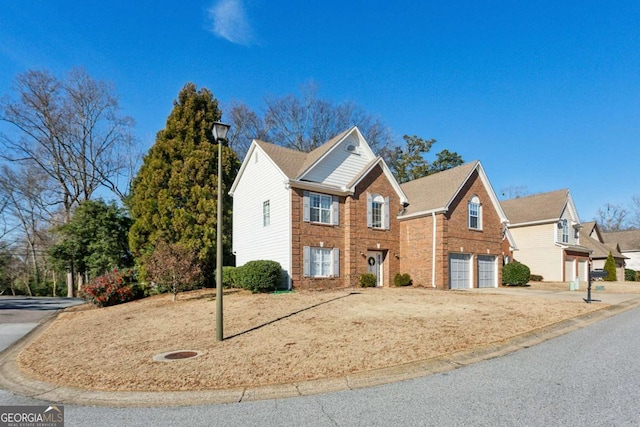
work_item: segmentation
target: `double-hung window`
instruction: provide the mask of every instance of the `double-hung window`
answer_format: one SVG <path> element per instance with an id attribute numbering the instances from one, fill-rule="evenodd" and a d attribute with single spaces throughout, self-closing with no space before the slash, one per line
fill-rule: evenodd
<path id="1" fill-rule="evenodd" d="M 569 228 L 568 221 L 566 218 L 562 220 L 562 243 L 569 243 Z"/>
<path id="2" fill-rule="evenodd" d="M 482 230 L 481 215 L 481 208 L 480 201 L 478 197 L 474 195 L 471 199 L 468 204 L 468 228 L 476 230 Z"/>
<path id="3" fill-rule="evenodd" d="M 268 200 L 263 202 L 263 226 L 266 227 L 270 225 L 270 201 Z"/>
<path id="4" fill-rule="evenodd" d="M 303 221 L 321 224 L 339 225 L 339 204 L 338 197 L 329 195 L 305 191 L 303 198 Z"/>
<path id="5" fill-rule="evenodd" d="M 339 277 L 339 248 L 330 248 L 305 246 L 303 249 L 303 264 L 304 262 L 303 272 L 305 277 L 314 277 L 318 278 L 327 277 Z"/>
<path id="6" fill-rule="evenodd" d="M 378 194 L 373 194 L 367 193 L 367 225 L 369 228 L 382 229 L 389 229 L 389 197 L 384 197 Z"/>
<path id="7" fill-rule="evenodd" d="M 311 222 L 317 222 L 321 223 L 330 224 L 331 222 L 331 214 L 332 196 L 327 195 L 312 193 L 310 196 L 310 218 Z"/>

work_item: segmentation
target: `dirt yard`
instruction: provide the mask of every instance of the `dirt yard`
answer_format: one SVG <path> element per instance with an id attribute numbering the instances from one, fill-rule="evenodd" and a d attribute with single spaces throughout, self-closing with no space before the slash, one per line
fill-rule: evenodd
<path id="1" fill-rule="evenodd" d="M 233 387 L 251 387 L 322 378 L 328 378 L 425 359 L 507 339 L 605 306 L 543 299 L 530 295 L 515 296 L 463 291 L 442 291 L 420 288 L 396 288 L 392 289 L 351 289 L 347 290 L 254 295 L 241 291 L 225 293 L 224 304 L 225 341 L 217 342 L 215 338 L 215 290 L 203 290 L 180 294 L 177 302 L 172 302 L 169 294 L 108 308 L 97 309 L 84 305 L 61 313 L 52 325 L 21 353 L 17 361 L 21 370 L 32 377 L 54 384 L 97 390 L 142 391 L 221 389 Z M 179 350 L 196 350 L 204 353 L 198 357 L 168 362 L 153 361 L 155 354 Z"/>

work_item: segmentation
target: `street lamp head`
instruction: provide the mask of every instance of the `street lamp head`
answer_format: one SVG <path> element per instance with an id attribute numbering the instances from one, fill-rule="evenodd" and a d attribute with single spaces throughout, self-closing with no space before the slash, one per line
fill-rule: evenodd
<path id="1" fill-rule="evenodd" d="M 227 134 L 230 128 L 230 125 L 220 122 L 217 121 L 213 123 L 213 130 L 212 128 L 213 137 L 216 142 L 220 140 L 226 140 L 227 138 Z"/>

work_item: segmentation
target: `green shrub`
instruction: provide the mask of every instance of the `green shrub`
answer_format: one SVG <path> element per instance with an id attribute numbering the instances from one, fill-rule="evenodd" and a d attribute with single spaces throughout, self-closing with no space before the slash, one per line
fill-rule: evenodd
<path id="1" fill-rule="evenodd" d="M 377 278 L 375 274 L 371 273 L 364 273 L 359 276 L 359 283 L 361 287 L 375 287 L 377 284 Z"/>
<path id="2" fill-rule="evenodd" d="M 636 270 L 629 269 L 625 269 L 625 281 L 636 281 L 636 279 L 638 272 L 634 271 Z"/>
<path id="3" fill-rule="evenodd" d="M 507 264 L 503 267 L 503 271 L 502 280 L 503 285 L 511 285 L 522 286 L 528 283 L 531 275 L 530 270 L 527 266 L 518 262 L 514 262 Z"/>
<path id="4" fill-rule="evenodd" d="M 237 268 L 233 266 L 224 266 L 222 270 L 222 276 L 223 286 L 226 288 L 239 288 L 241 287 L 237 280 Z"/>
<path id="5" fill-rule="evenodd" d="M 241 267 L 227 266 L 223 266 L 222 271 L 222 283 L 224 288 L 242 288 L 238 281 L 237 276 Z M 217 270 L 214 270 L 214 277 L 217 278 Z"/>
<path id="6" fill-rule="evenodd" d="M 253 293 L 275 291 L 281 282 L 282 276 L 282 268 L 278 262 L 267 260 L 257 260 L 248 262 L 240 267 L 235 269 L 235 282 L 242 288 L 250 291 Z"/>
<path id="7" fill-rule="evenodd" d="M 394 277 L 394 283 L 396 287 L 407 286 L 413 285 L 412 284 L 412 280 L 409 274 L 407 273 L 403 274 L 397 273 Z"/>
<path id="8" fill-rule="evenodd" d="M 530 277 L 530 281 L 537 282 L 542 282 L 543 280 L 543 276 L 535 274 L 531 274 Z"/>

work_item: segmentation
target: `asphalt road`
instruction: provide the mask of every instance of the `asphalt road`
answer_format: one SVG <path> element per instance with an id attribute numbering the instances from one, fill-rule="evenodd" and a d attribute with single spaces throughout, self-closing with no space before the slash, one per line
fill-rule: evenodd
<path id="1" fill-rule="evenodd" d="M 640 352 L 640 308 L 636 308 L 587 327 L 512 354 L 448 372 L 379 387 L 297 398 L 219 405 L 167 408 L 112 408 L 65 405 L 65 426 L 71 426 L 282 426 L 604 426 L 640 426 L 640 364 L 637 359 Z M 0 405 L 19 404 L 35 405 L 43 402 L 0 391 Z"/>
<path id="2" fill-rule="evenodd" d="M 29 297 L 24 297 L 2 296 L 0 299 L 0 352 L 29 332 L 34 328 L 46 317 L 54 314 L 57 310 L 74 305 L 83 304 L 83 300 L 76 298 Z"/>

